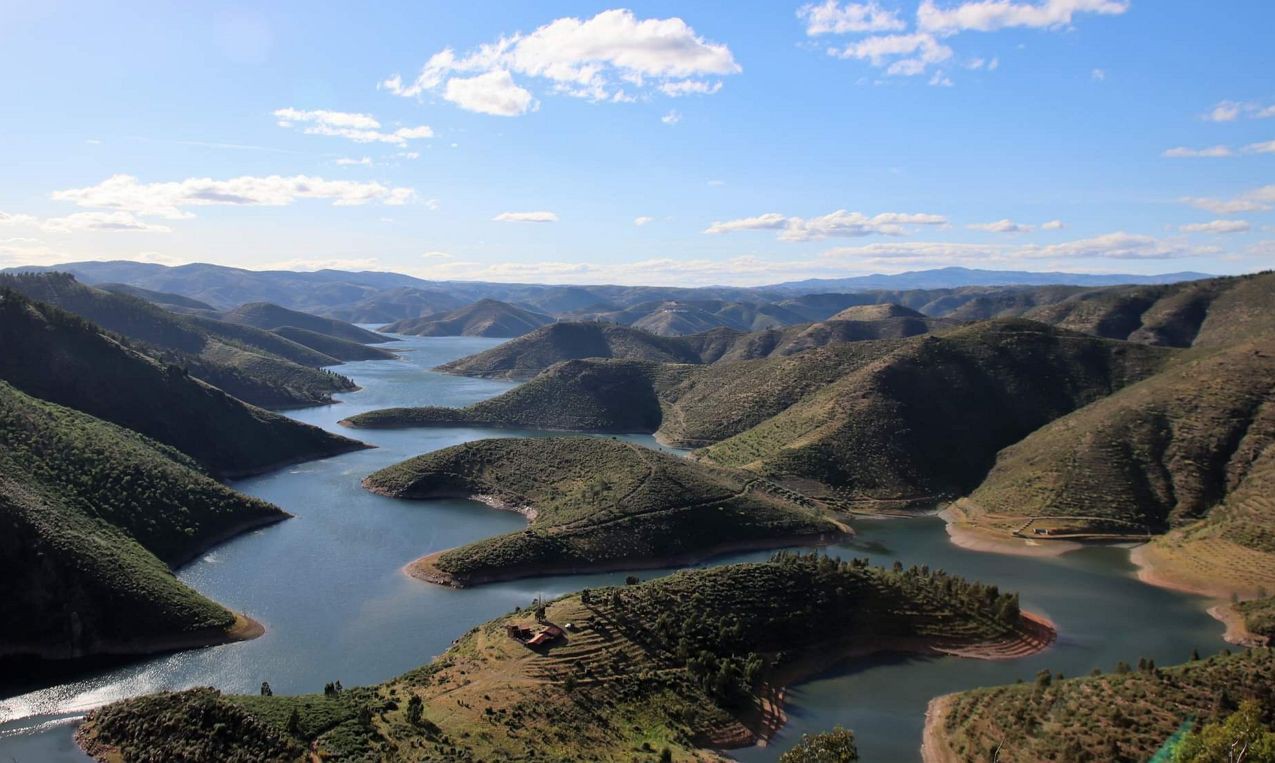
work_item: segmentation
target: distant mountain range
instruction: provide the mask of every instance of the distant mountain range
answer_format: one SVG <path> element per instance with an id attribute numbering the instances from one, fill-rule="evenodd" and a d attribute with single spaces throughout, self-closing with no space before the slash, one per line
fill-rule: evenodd
<path id="1" fill-rule="evenodd" d="M 1099 286 L 1134 284 L 1162 284 L 1210 278 L 1209 274 L 1189 271 L 1154 275 L 1114 274 L 1082 274 L 1057 272 L 1005 271 L 974 269 L 959 267 L 942 268 L 893 274 L 879 274 L 833 279 L 810 279 L 782 283 L 762 288 L 795 290 L 804 293 L 823 291 L 859 291 L 881 289 L 930 289 L 966 286 L 1062 285 Z"/>

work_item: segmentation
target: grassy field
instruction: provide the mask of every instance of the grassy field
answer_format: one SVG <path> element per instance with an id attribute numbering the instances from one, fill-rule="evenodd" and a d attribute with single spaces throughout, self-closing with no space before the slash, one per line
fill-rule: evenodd
<path id="1" fill-rule="evenodd" d="M 1127 761 L 1147 761 L 1185 721 L 1215 721 L 1235 710 L 1241 700 L 1257 699 L 1268 716 L 1275 711 L 1275 653 L 1267 647 L 1168 667 L 1127 667 L 1114 673 L 1083 678 L 1042 676 L 1034 683 L 978 689 L 944 697 L 932 703 L 927 738 L 934 746 L 927 750 L 927 761 Z"/>
<path id="2" fill-rule="evenodd" d="M 734 546 L 779 546 L 801 539 L 831 538 L 847 533 L 845 526 L 802 496 L 745 473 L 695 463 L 627 443 L 589 438 L 483 439 L 414 458 L 368 476 L 363 485 L 376 493 L 409 500 L 479 495 L 500 506 L 520 510 L 532 517 L 529 529 L 477 542 L 413 564 L 413 573 L 430 581 L 461 585 L 560 572 L 581 571 L 622 564 L 631 566 L 705 555 Z"/>
<path id="3" fill-rule="evenodd" d="M 225 632 L 235 625 L 235 615 L 178 582 L 169 569 L 216 543 L 244 530 L 284 519 L 288 516 L 270 504 L 235 493 L 201 473 L 190 459 L 174 449 L 78 411 L 37 400 L 0 381 L 0 516 L 6 531 L 0 534 L 0 599 L 6 606 L 0 637 L 0 655 L 29 654 L 63 659 L 91 654 L 148 652 L 227 640 Z"/>
<path id="4" fill-rule="evenodd" d="M 308 751 L 319 759 L 438 760 L 657 761 L 666 748 L 674 761 L 721 760 L 711 749 L 747 745 L 773 732 L 783 720 L 780 689 L 785 683 L 821 670 L 848 654 L 888 650 L 919 651 L 1004 644 L 1033 638 L 1018 612 L 1014 595 L 920 568 L 892 571 L 810 555 L 779 555 L 770 562 L 687 571 L 646 583 L 581 592 L 489 622 L 467 633 L 433 663 L 378 686 L 303 697 L 230 697 L 205 689 L 125 700 L 93 712 L 79 733 L 80 742 L 98 757 L 145 752 L 163 758 L 211 756 L 221 760 L 298 760 Z M 545 647 L 531 648 L 505 634 L 510 624 L 539 630 L 547 623 L 563 628 L 563 636 Z"/>

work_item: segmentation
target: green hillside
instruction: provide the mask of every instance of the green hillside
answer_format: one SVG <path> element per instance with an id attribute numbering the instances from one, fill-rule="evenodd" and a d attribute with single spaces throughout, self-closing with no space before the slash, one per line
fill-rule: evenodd
<path id="1" fill-rule="evenodd" d="M 460 586 L 513 578 L 614 567 L 628 567 L 706 556 L 734 546 L 772 547 L 839 536 L 849 531 L 804 497 L 743 473 L 699 464 L 627 443 L 589 438 L 481 439 L 417 457 L 367 476 L 362 484 L 371 491 L 392 497 L 419 500 L 450 497 L 481 497 L 497 506 L 523 512 L 530 518 L 530 529 L 486 540 L 419 560 L 411 566 L 413 574 L 431 581 Z"/>
<path id="2" fill-rule="evenodd" d="M 198 377 L 252 404 L 283 407 L 332 402 L 331 393 L 356 389 L 350 379 L 320 368 L 340 361 L 270 332 L 243 325 L 230 324 L 201 317 L 177 315 L 139 298 L 86 287 L 64 273 L 35 274 L 0 275 L 0 286 L 13 289 L 36 301 L 47 303 L 82 317 L 111 332 L 143 345 L 143 349 L 170 364 L 179 365 Z"/>
<path id="3" fill-rule="evenodd" d="M 815 556 L 781 555 L 769 562 L 686 571 L 642 584 L 590 590 L 545 603 L 538 622 L 532 611 L 517 612 L 472 629 L 432 663 L 378 686 L 296 697 L 226 696 L 208 688 L 122 700 L 92 712 L 76 738 L 99 760 L 143 754 L 162 759 L 268 760 L 299 761 L 309 753 L 319 759 L 406 761 L 453 760 L 654 761 L 666 750 L 673 760 L 722 761 L 719 749 L 748 746 L 771 735 L 782 723 L 782 687 L 825 669 L 846 654 L 891 650 L 923 653 L 994 654 L 1029 653 L 1049 643 L 1053 633 L 1020 616 L 1015 596 L 940 573 L 923 570 L 892 571 Z M 507 635 L 510 627 L 538 630 L 551 623 L 563 628 L 561 638 L 534 649 Z"/>
<path id="4" fill-rule="evenodd" d="M 927 726 L 926 761 L 1004 761 L 1008 763 L 1046 761 L 1147 761 L 1186 722 L 1208 723 L 1226 718 L 1243 700 L 1255 699 L 1268 719 L 1275 710 L 1275 652 L 1267 648 L 1199 660 L 1167 668 L 1143 667 L 1085 678 L 1040 678 L 1034 683 L 978 689 L 940 698 L 931 703 Z"/>
<path id="5" fill-rule="evenodd" d="M 441 315 L 433 315 L 401 320 L 379 328 L 381 332 L 426 336 L 455 336 L 518 337 L 554 321 L 553 317 L 493 299 L 484 299 Z"/>
<path id="6" fill-rule="evenodd" d="M 0 656 L 29 655 L 60 659 L 96 654 L 130 654 L 216 643 L 232 637 L 247 623 L 181 584 L 168 568 L 188 561 L 209 547 L 243 531 L 284 519 L 287 515 L 269 504 L 237 494 L 199 472 L 193 462 L 175 450 L 78 411 L 41 401 L 0 382 L 0 526 L 0 600 L 5 601 L 5 616 L 0 627 Z"/>
<path id="7" fill-rule="evenodd" d="M 313 331 L 292 326 L 282 326 L 271 331 L 295 343 L 297 343 L 341 361 L 385 360 L 394 359 L 398 356 L 387 350 Z"/>
<path id="8" fill-rule="evenodd" d="M 216 475 L 229 476 L 259 472 L 288 463 L 328 456 L 363 447 L 358 443 L 249 405 L 190 376 L 182 367 L 162 363 L 118 342 L 83 319 L 53 307 L 31 301 L 15 291 L 0 288 L 0 378 L 27 393 L 115 423 L 183 451 Z"/>
<path id="9" fill-rule="evenodd" d="M 838 497 L 867 504 L 880 500 L 930 502 L 972 490 L 992 466 L 997 452 L 1053 419 L 1153 373 L 1164 359 L 1164 350 L 1082 336 L 1027 321 L 993 321 L 902 342 L 896 349 L 826 385 L 751 429 L 698 451 L 702 458 L 726 465 L 748 468 L 773 478 L 811 480 L 833 487 Z"/>
<path id="10" fill-rule="evenodd" d="M 394 341 L 393 338 L 364 329 L 344 321 L 316 316 L 265 302 L 255 302 L 242 305 L 221 315 L 221 320 L 231 323 L 247 325 L 266 330 L 273 330 L 287 326 L 298 328 L 350 342 L 365 344 L 374 344 Z"/>
<path id="11" fill-rule="evenodd" d="M 216 312 L 216 308 L 210 304 L 191 298 L 176 294 L 155 291 L 121 283 L 105 283 L 95 285 L 98 289 L 139 298 L 157 304 L 166 309 L 210 314 Z"/>

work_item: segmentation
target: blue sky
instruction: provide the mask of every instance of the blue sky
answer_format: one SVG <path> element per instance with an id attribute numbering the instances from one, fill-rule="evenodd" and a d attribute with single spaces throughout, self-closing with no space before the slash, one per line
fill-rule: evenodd
<path id="1" fill-rule="evenodd" d="M 195 4 L 44 2 L 0 2 L 0 266 L 98 259 L 215 263 L 243 267 L 384 269 L 437 278 L 578 283 L 745 284 L 946 266 L 1101 272 L 1247 272 L 1275 265 L 1275 4 L 1257 0 L 1208 3 L 1166 0 L 880 0 L 875 3 L 379 3 L 322 9 L 310 2 L 196 8 Z"/>

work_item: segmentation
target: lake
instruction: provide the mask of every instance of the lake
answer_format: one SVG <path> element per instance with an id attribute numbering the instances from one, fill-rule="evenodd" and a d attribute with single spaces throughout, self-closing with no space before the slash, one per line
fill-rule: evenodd
<path id="1" fill-rule="evenodd" d="M 461 500 L 410 502 L 375 496 L 358 485 L 365 475 L 411 456 L 474 439 L 497 436 L 540 436 L 544 433 L 468 429 L 344 430 L 336 422 L 357 413 L 390 406 L 465 405 L 509 390 L 513 383 L 442 375 L 428 368 L 496 345 L 501 339 L 408 337 L 392 347 L 404 352 L 402 360 L 347 363 L 338 369 L 362 386 L 338 404 L 288 412 L 296 419 L 362 439 L 375 447 L 233 483 L 235 488 L 279 505 L 296 517 L 227 542 L 179 571 L 179 578 L 223 605 L 248 613 L 266 626 L 266 635 L 252 641 L 155 657 L 0 701 L 0 762 L 87 761 L 71 740 L 76 719 L 93 706 L 145 692 L 210 685 L 228 692 L 255 693 L 264 680 L 278 693 L 317 693 L 330 680 L 349 686 L 380 682 L 431 660 L 468 629 L 542 595 L 553 596 L 586 587 L 623 582 L 626 572 L 525 580 L 456 591 L 409 579 L 400 569 L 418 556 L 523 527 L 522 517 Z M 964 688 L 1032 679 L 1041 667 L 1073 676 L 1146 657 L 1163 666 L 1187 660 L 1195 647 L 1205 655 L 1224 648 L 1222 625 L 1206 615 L 1204 599 L 1146 586 L 1135 579 L 1126 548 L 1092 546 L 1059 558 L 1014 557 L 969 551 L 949 544 L 941 519 L 924 517 L 858 520 L 854 542 L 829 549 L 829 553 L 871 557 L 878 563 L 925 564 L 1020 592 L 1023 607 L 1050 617 L 1061 632 L 1057 646 L 1030 658 L 996 662 L 951 658 L 876 657 L 856 660 L 788 691 L 790 722 L 769 747 L 733 751 L 741 761 L 772 761 L 804 733 L 839 724 L 856 731 L 864 761 L 918 761 L 924 710 L 930 697 Z M 767 558 L 767 551 L 725 557 L 712 563 Z M 621 439 L 660 448 L 650 436 L 632 435 Z"/>

